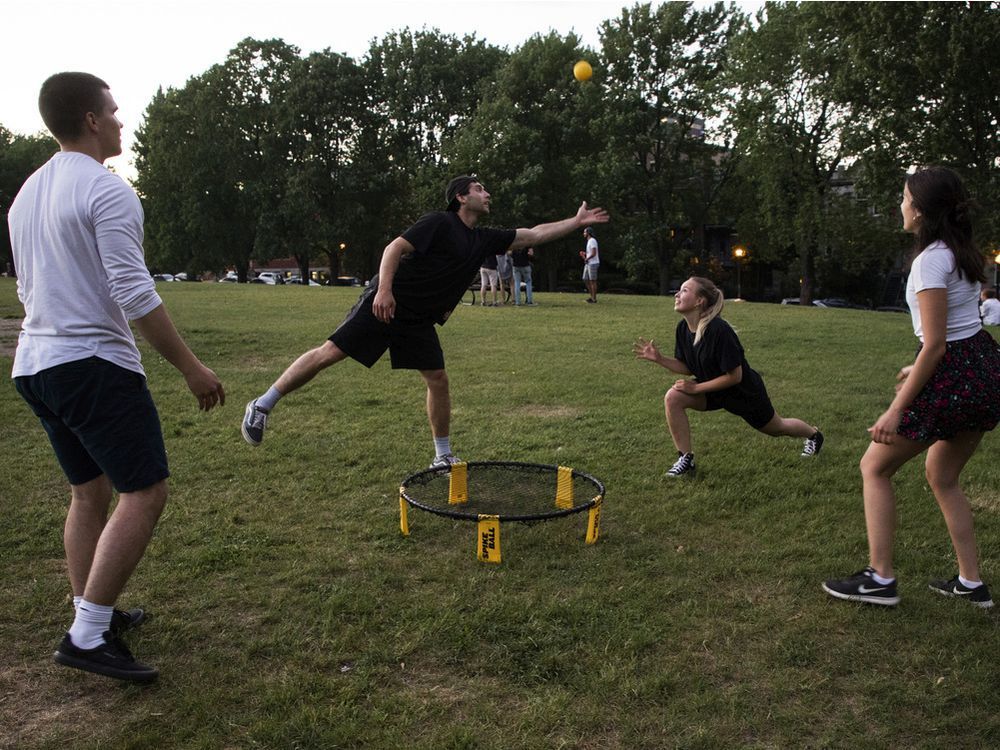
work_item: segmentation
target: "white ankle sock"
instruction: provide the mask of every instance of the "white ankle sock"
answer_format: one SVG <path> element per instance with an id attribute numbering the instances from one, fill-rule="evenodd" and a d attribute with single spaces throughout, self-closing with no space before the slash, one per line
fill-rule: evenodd
<path id="1" fill-rule="evenodd" d="M 113 610 L 113 606 L 98 605 L 82 599 L 77 607 L 75 620 L 69 630 L 70 641 L 79 649 L 90 649 L 95 648 L 103 643 L 103 633 L 109 630 Z"/>
<path id="2" fill-rule="evenodd" d="M 450 436 L 443 437 L 437 437 L 433 438 L 435 447 L 436 457 L 440 457 L 451 453 Z"/>
<path id="3" fill-rule="evenodd" d="M 881 576 L 876 572 L 872 572 L 871 576 L 875 582 L 881 585 L 887 585 L 892 583 L 896 580 L 894 577 L 890 578 L 886 578 Z"/>
<path id="4" fill-rule="evenodd" d="M 968 580 L 959 575 L 958 577 L 961 584 L 967 588 L 976 588 L 982 585 L 982 581 L 974 581 Z"/>
<path id="5" fill-rule="evenodd" d="M 261 409 L 269 413 L 283 396 L 273 385 L 268 391 L 257 399 L 257 406 Z"/>

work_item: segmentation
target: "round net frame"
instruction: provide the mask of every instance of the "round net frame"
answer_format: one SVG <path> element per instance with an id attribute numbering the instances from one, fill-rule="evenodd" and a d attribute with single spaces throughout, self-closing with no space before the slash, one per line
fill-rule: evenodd
<path id="1" fill-rule="evenodd" d="M 400 498 L 412 507 L 449 518 L 476 521 L 485 516 L 496 517 L 498 521 L 532 523 L 574 514 L 599 507 L 605 492 L 604 484 L 591 475 L 568 467 L 509 461 L 475 461 L 419 471 L 406 477 L 400 485 Z"/>

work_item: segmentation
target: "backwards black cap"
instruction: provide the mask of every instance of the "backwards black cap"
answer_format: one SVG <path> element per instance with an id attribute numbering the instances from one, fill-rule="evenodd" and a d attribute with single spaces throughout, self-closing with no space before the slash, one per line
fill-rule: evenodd
<path id="1" fill-rule="evenodd" d="M 458 196 L 466 195 L 471 185 L 479 181 L 477 175 L 464 175 L 453 178 L 448 184 L 445 193 L 446 202 L 448 211 L 457 211 L 460 205 L 457 199 Z"/>

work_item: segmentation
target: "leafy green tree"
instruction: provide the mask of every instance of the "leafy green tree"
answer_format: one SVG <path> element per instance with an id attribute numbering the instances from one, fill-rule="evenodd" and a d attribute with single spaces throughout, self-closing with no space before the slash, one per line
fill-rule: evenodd
<path id="1" fill-rule="evenodd" d="M 586 53 L 575 33 L 564 37 L 552 32 L 530 38 L 508 59 L 469 122 L 446 143 L 445 155 L 455 170 L 480 174 L 492 196 L 490 223 L 514 226 L 529 226 L 573 214 L 583 199 L 595 202 L 600 198 L 589 159 L 599 144 L 592 134 L 589 121 L 599 101 L 599 92 L 590 84 L 582 85 L 571 77 L 572 65 Z M 555 288 L 560 273 L 571 267 L 579 269 L 577 255 L 558 251 L 570 245 L 583 246 L 579 237 L 571 237 L 535 255 L 542 287 Z"/>
<path id="2" fill-rule="evenodd" d="M 818 3 L 814 11 L 836 33 L 839 53 L 847 62 L 837 77 L 837 96 L 853 103 L 861 126 L 848 133 L 847 147 L 862 158 L 861 185 L 877 204 L 887 210 L 897 205 L 903 173 L 908 166 L 942 162 L 961 172 L 983 209 L 979 235 L 986 244 L 1000 240 L 1000 83 L 1000 2 L 964 2 L 848 3 Z"/>
<path id="3" fill-rule="evenodd" d="M 0 270 L 13 270 L 13 265 L 7 217 L 9 209 L 25 180 L 51 157 L 59 148 L 58 143 L 49 136 L 41 134 L 30 136 L 14 134 L 0 124 L 0 226 L 0 258 L 3 262 L 4 268 Z"/>
<path id="4" fill-rule="evenodd" d="M 811 303 L 816 284 L 816 260 L 826 241 L 844 228 L 832 225 L 831 208 L 836 198 L 832 188 L 833 176 L 848 156 L 844 138 L 856 117 L 856 106 L 837 95 L 836 78 L 846 62 L 841 56 L 835 29 L 823 23 L 811 4 L 767 3 L 758 16 L 756 26 L 747 28 L 734 42 L 730 79 L 739 92 L 728 122 L 737 134 L 734 147 L 739 157 L 739 189 L 748 199 L 742 203 L 737 224 L 741 240 L 752 245 L 758 258 L 776 261 L 789 252 L 795 253 L 802 304 Z"/>
<path id="5" fill-rule="evenodd" d="M 225 62 L 190 80 L 183 89 L 158 94 L 147 110 L 145 124 L 137 134 L 137 187 L 146 204 L 152 263 L 183 260 L 185 268 L 217 268 L 234 265 L 241 281 L 245 281 L 251 259 L 265 260 L 272 248 L 258 241 L 263 215 L 282 189 L 289 147 L 287 134 L 277 129 L 277 105 L 284 96 L 291 67 L 299 51 L 279 40 L 261 41 L 246 39 L 233 49 Z"/>
<path id="6" fill-rule="evenodd" d="M 277 128 L 287 139 L 288 146 L 278 187 L 271 195 L 261 222 L 261 240 L 273 253 L 296 258 L 303 279 L 309 278 L 309 260 L 323 254 L 328 262 L 333 278 L 340 274 L 341 243 L 358 235 L 364 212 L 364 197 L 358 188 L 359 174 L 368 164 L 360 150 L 359 135 L 370 116 L 366 103 L 365 79 L 362 69 L 349 58 L 326 50 L 297 61 L 291 68 L 285 96 L 278 105 Z"/>
<path id="7" fill-rule="evenodd" d="M 473 114 L 489 81 L 508 56 L 506 51 L 469 35 L 461 38 L 432 29 L 414 32 L 405 29 L 392 32 L 372 44 L 363 62 L 369 89 L 369 109 L 374 116 L 364 134 L 367 147 L 377 149 L 377 160 L 387 169 L 383 175 L 371 175 L 372 196 L 391 195 L 392 201 L 380 201 L 376 222 L 383 226 L 384 238 L 432 207 L 441 206 L 443 187 L 453 170 L 442 155 L 442 144 L 459 131 Z M 371 251 L 380 258 L 383 242 Z"/>
<path id="8" fill-rule="evenodd" d="M 655 269 L 661 293 L 668 292 L 675 258 L 685 239 L 700 247 L 704 240 L 698 231 L 719 209 L 718 196 L 730 169 L 724 150 L 715 146 L 702 136 L 705 123 L 718 116 L 727 100 L 722 75 L 727 65 L 731 37 L 740 30 L 744 17 L 731 5 L 718 4 L 698 10 L 689 1 L 653 5 L 646 3 L 623 9 L 618 18 L 604 22 L 601 31 L 606 101 L 593 120 L 594 132 L 606 141 L 598 162 L 598 181 L 614 194 L 615 205 L 622 209 L 621 226 L 630 246 L 623 260 L 635 277 Z M 694 236 L 684 237 L 674 229 L 679 227 L 695 229 Z"/>

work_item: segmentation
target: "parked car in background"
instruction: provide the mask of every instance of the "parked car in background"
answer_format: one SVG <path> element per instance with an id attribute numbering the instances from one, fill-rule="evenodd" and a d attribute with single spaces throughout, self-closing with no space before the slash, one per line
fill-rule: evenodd
<path id="1" fill-rule="evenodd" d="M 361 280 L 355 276 L 340 276 L 335 279 L 332 279 L 327 283 L 332 286 L 345 286 L 358 287 L 362 286 Z"/>
<path id="2" fill-rule="evenodd" d="M 229 271 L 227 274 L 218 280 L 219 283 L 238 283 L 238 274 L 234 271 Z"/>
<path id="3" fill-rule="evenodd" d="M 252 281 L 255 283 L 261 283 L 269 285 L 277 285 L 284 284 L 284 278 L 279 273 L 273 272 L 265 271 L 258 274 L 258 276 Z"/>
<path id="4" fill-rule="evenodd" d="M 288 277 L 285 281 L 286 284 L 302 285 L 314 287 L 322 286 L 317 282 L 311 279 L 309 279 L 304 281 L 300 275 L 295 275 Z"/>
<path id="5" fill-rule="evenodd" d="M 176 278 L 171 274 L 154 274 L 152 278 L 156 281 L 161 282 L 173 282 Z"/>
<path id="6" fill-rule="evenodd" d="M 174 281 L 201 281 L 201 276 L 197 274 L 189 274 L 185 272 L 181 272 L 174 275 Z"/>
<path id="7" fill-rule="evenodd" d="M 870 306 L 857 304 L 841 298 L 826 298 L 812 301 L 814 306 L 826 308 L 835 308 L 856 309 L 871 310 Z"/>

